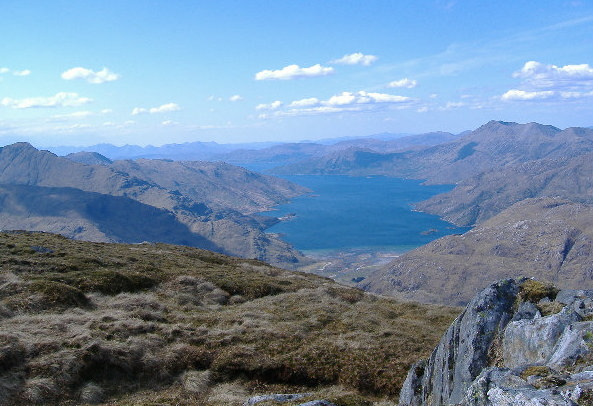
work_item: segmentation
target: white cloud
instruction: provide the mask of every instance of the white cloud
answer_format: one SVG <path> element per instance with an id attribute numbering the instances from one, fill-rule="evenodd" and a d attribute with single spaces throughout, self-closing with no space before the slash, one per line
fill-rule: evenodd
<path id="1" fill-rule="evenodd" d="M 355 93 L 349 92 L 343 92 L 339 95 L 334 96 L 324 103 L 325 104 L 333 106 L 341 106 L 355 104 L 399 103 L 406 102 L 411 100 L 409 97 L 379 93 L 373 93 L 364 91 L 360 91 Z"/>
<path id="2" fill-rule="evenodd" d="M 20 99 L 14 99 L 7 97 L 3 98 L 0 102 L 2 106 L 19 109 L 34 108 L 74 107 L 79 106 L 91 102 L 92 99 L 80 96 L 76 93 L 60 92 L 55 95 L 48 97 L 36 97 Z"/>
<path id="3" fill-rule="evenodd" d="M 244 99 L 239 95 L 234 95 L 229 98 L 229 101 L 234 102 L 240 101 Z"/>
<path id="4" fill-rule="evenodd" d="M 107 68 L 104 67 L 103 69 L 97 72 L 93 71 L 93 70 L 81 67 L 76 67 L 68 70 L 62 73 L 61 77 L 65 80 L 69 80 L 80 79 L 86 80 L 88 83 L 97 84 L 114 81 L 120 78 L 120 75 L 112 72 Z"/>
<path id="5" fill-rule="evenodd" d="M 307 98 L 291 102 L 289 106 L 290 107 L 307 107 L 317 105 L 320 103 L 320 100 L 314 97 L 310 98 Z"/>
<path id="6" fill-rule="evenodd" d="M 13 75 L 16 76 L 27 76 L 31 74 L 32 72 L 30 70 L 26 69 L 25 70 L 17 71 L 13 71 Z"/>
<path id="7" fill-rule="evenodd" d="M 181 110 L 180 106 L 175 103 L 168 103 L 157 107 L 147 108 L 139 107 L 135 107 L 132 111 L 132 115 L 144 114 L 145 113 L 154 114 L 170 112 L 173 112 Z"/>
<path id="8" fill-rule="evenodd" d="M 507 101 L 532 101 L 545 100 L 553 98 L 563 100 L 584 98 L 593 96 L 593 69 L 590 65 L 585 64 L 558 66 L 550 64 L 545 64 L 535 61 L 527 61 L 519 71 L 513 73 L 513 77 L 521 79 L 521 84 L 519 89 L 511 89 L 502 95 L 501 99 Z"/>
<path id="9" fill-rule="evenodd" d="M 53 118 L 62 119 L 68 119 L 73 118 L 73 119 L 89 117 L 94 115 L 94 113 L 90 111 L 77 111 L 79 112 L 75 112 L 67 114 L 57 115 L 53 116 Z"/>
<path id="10" fill-rule="evenodd" d="M 352 65 L 357 65 L 357 64 L 366 66 L 370 65 L 378 59 L 378 57 L 373 55 L 365 55 L 359 52 L 351 54 L 345 55 L 341 58 L 330 62 L 335 64 Z"/>
<path id="11" fill-rule="evenodd" d="M 455 109 L 466 106 L 466 104 L 462 102 L 447 102 L 445 105 L 445 106 L 439 108 L 439 110 L 443 111 L 447 111 Z"/>
<path id="12" fill-rule="evenodd" d="M 585 87 L 593 87 L 593 68 L 587 64 L 571 65 L 567 65 L 559 67 L 555 65 L 547 65 L 534 61 L 529 61 L 518 71 L 513 74 L 514 77 L 523 79 L 525 84 L 529 85 L 535 88 L 562 89 L 575 89 Z"/>
<path id="13" fill-rule="evenodd" d="M 531 90 L 547 89 L 568 92 L 574 97 L 576 92 L 584 92 L 593 89 L 593 68 L 587 64 L 571 65 L 567 65 L 560 67 L 553 65 L 547 65 L 534 61 L 530 61 L 525 63 L 521 69 L 513 74 L 513 77 L 522 79 L 522 87 Z"/>
<path id="14" fill-rule="evenodd" d="M 1 67 L 0 70 L 0 74 L 4 74 L 9 72 L 11 70 L 5 67 Z"/>
<path id="15" fill-rule="evenodd" d="M 413 99 L 403 96 L 361 91 L 356 92 L 344 92 L 333 96 L 326 100 L 320 100 L 316 98 L 310 98 L 293 101 L 289 104 L 285 110 L 276 111 L 272 114 L 263 114 L 258 117 L 262 118 L 266 118 L 270 117 L 308 115 L 347 112 L 373 111 L 384 106 L 391 106 L 407 108 L 413 101 Z"/>
<path id="16" fill-rule="evenodd" d="M 417 86 L 417 81 L 406 78 L 390 82 L 388 85 L 389 88 L 413 88 Z"/>
<path id="17" fill-rule="evenodd" d="M 255 80 L 288 80 L 302 78 L 325 76 L 334 73 L 334 69 L 331 67 L 324 67 L 319 64 L 317 64 L 307 68 L 302 68 L 295 64 L 284 67 L 279 70 L 265 70 L 258 72 L 255 76 Z"/>
<path id="18" fill-rule="evenodd" d="M 256 110 L 275 110 L 281 107 L 284 104 L 280 101 L 274 101 L 274 102 L 267 104 L 260 104 L 256 106 Z"/>
<path id="19" fill-rule="evenodd" d="M 502 95 L 501 99 L 506 101 L 521 100 L 525 101 L 526 100 L 536 100 L 547 99 L 555 95 L 555 91 L 527 91 L 515 89 L 511 89 Z"/>
<path id="20" fill-rule="evenodd" d="M 170 120 L 166 120 L 161 123 L 162 126 L 174 126 L 179 124 L 180 123 Z"/>

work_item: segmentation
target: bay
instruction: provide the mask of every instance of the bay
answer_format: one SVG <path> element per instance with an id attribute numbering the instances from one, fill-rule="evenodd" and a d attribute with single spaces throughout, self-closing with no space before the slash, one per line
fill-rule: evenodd
<path id="1" fill-rule="evenodd" d="M 311 194 L 296 198 L 288 203 L 277 207 L 274 216 L 288 218 L 268 229 L 267 232 L 280 234 L 284 240 L 307 254 L 316 254 L 348 250 L 383 251 L 402 253 L 427 243 L 445 235 L 465 232 L 469 228 L 459 228 L 434 216 L 413 210 L 413 203 L 427 199 L 434 195 L 451 190 L 452 186 L 447 185 L 425 186 L 420 181 L 376 176 L 370 177 L 354 177 L 335 175 L 296 175 L 282 177 L 312 190 Z"/>

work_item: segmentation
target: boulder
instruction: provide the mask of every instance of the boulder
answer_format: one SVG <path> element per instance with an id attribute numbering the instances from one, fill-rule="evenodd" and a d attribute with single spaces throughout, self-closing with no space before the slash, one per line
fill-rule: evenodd
<path id="1" fill-rule="evenodd" d="M 400 405 L 470 405 L 474 406 L 515 405 L 592 405 L 593 396 L 593 291 L 559 290 L 549 285 L 530 279 L 515 280 L 508 279 L 493 284 L 478 294 L 448 329 L 428 360 L 418 362 L 411 367 L 400 394 Z"/>

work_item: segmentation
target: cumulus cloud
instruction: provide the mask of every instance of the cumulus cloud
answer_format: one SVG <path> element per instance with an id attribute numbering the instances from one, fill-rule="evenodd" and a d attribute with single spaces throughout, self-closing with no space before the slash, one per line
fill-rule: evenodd
<path id="1" fill-rule="evenodd" d="M 307 115 L 349 112 L 372 111 L 385 106 L 406 107 L 412 103 L 413 99 L 403 96 L 380 93 L 361 91 L 356 92 L 344 92 L 333 96 L 326 100 L 321 100 L 313 97 L 294 101 L 289 104 L 286 109 L 274 112 L 272 115 L 264 114 L 260 115 L 261 118 L 266 118 L 272 116 L 288 116 Z"/>
<path id="2" fill-rule="evenodd" d="M 237 94 L 238 95 L 234 95 L 229 98 L 229 101 L 234 102 L 240 101 L 243 100 L 242 96 L 241 96 Z"/>
<path id="3" fill-rule="evenodd" d="M 558 66 L 550 64 L 545 64 L 535 61 L 527 61 L 520 70 L 513 73 L 513 77 L 521 79 L 521 84 L 519 89 L 512 89 L 508 91 L 501 96 L 501 100 L 510 101 L 516 100 L 523 101 L 531 101 L 544 100 L 553 98 L 562 99 L 575 99 L 589 97 L 593 96 L 593 69 L 590 65 L 585 64 Z"/>
<path id="4" fill-rule="evenodd" d="M 276 110 L 282 106 L 284 104 L 280 101 L 274 101 L 274 102 L 267 104 L 259 104 L 256 106 L 256 110 Z"/>
<path id="5" fill-rule="evenodd" d="M 72 113 L 52 116 L 54 117 L 52 118 L 61 119 L 77 119 L 82 118 L 89 117 L 94 115 L 94 113 L 90 111 L 78 111 Z"/>
<path id="6" fill-rule="evenodd" d="M 358 65 L 369 66 L 379 58 L 374 55 L 365 55 L 359 52 L 346 55 L 345 54 L 342 58 L 331 61 L 331 63 L 335 64 L 350 65 Z"/>
<path id="7" fill-rule="evenodd" d="M 61 76 L 64 80 L 68 80 L 81 79 L 85 80 L 89 83 L 96 84 L 102 84 L 102 83 L 114 81 L 120 78 L 120 75 L 112 72 L 107 68 L 104 67 L 102 70 L 96 72 L 90 69 L 85 68 L 81 67 L 75 67 L 63 72 Z"/>
<path id="8" fill-rule="evenodd" d="M 297 107 L 299 108 L 312 106 L 320 104 L 320 100 L 314 97 L 310 98 L 307 98 L 299 100 L 294 101 L 290 103 L 289 107 Z"/>
<path id="9" fill-rule="evenodd" d="M 16 70 L 12 70 L 6 67 L 0 67 L 0 74 L 4 74 L 11 73 L 15 76 L 27 76 L 31 74 L 32 73 L 29 69 L 19 70 L 21 71 Z"/>
<path id="10" fill-rule="evenodd" d="M 408 78 L 404 78 L 402 79 L 390 82 L 388 85 L 389 88 L 413 88 L 417 86 L 417 81 Z"/>
<path id="11" fill-rule="evenodd" d="M 547 99 L 555 95 L 555 91 L 527 91 L 516 89 L 511 89 L 502 95 L 501 99 L 506 101 L 517 100 L 536 100 Z"/>
<path id="12" fill-rule="evenodd" d="M 584 86 L 589 87 L 593 86 L 593 68 L 587 64 L 571 65 L 567 65 L 560 67 L 553 65 L 548 65 L 533 61 L 529 61 L 518 71 L 513 74 L 514 77 L 523 79 L 525 84 L 538 88 L 558 89 L 579 88 Z"/>
<path id="13" fill-rule="evenodd" d="M 298 65 L 294 64 L 285 67 L 279 70 L 265 70 L 258 72 L 255 76 L 255 80 L 288 80 L 302 78 L 325 76 L 334 73 L 334 68 L 330 67 L 324 67 L 318 64 L 306 68 L 302 68 Z"/>
<path id="14" fill-rule="evenodd" d="M 47 97 L 36 97 L 20 99 L 15 99 L 7 97 L 0 100 L 0 105 L 17 109 L 38 108 L 72 107 L 79 106 L 91 102 L 92 99 L 80 96 L 76 93 L 60 92 L 55 95 Z"/>
<path id="15" fill-rule="evenodd" d="M 148 114 L 156 114 L 160 113 L 173 112 L 181 110 L 180 106 L 175 103 L 168 103 L 157 107 L 147 108 L 139 107 L 135 107 L 132 111 L 131 115 Z"/>
<path id="16" fill-rule="evenodd" d="M 27 76 L 31 74 L 32 72 L 30 70 L 26 69 L 25 70 L 17 71 L 13 71 L 13 75 L 18 76 Z"/>

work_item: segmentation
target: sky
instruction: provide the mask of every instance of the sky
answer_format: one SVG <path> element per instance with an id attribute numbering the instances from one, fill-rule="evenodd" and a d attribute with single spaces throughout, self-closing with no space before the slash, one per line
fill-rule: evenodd
<path id="1" fill-rule="evenodd" d="M 418 134 L 433 131 L 459 132 L 476 128 L 490 120 L 537 122 L 560 127 L 593 126 L 593 1 L 589 0 L 415 0 L 100 0 L 1 0 L 0 21 L 0 145 L 26 140 L 36 146 L 86 146 L 100 143 L 150 145 L 191 142 L 240 143 L 262 141 L 297 141 L 391 133 Z"/>

